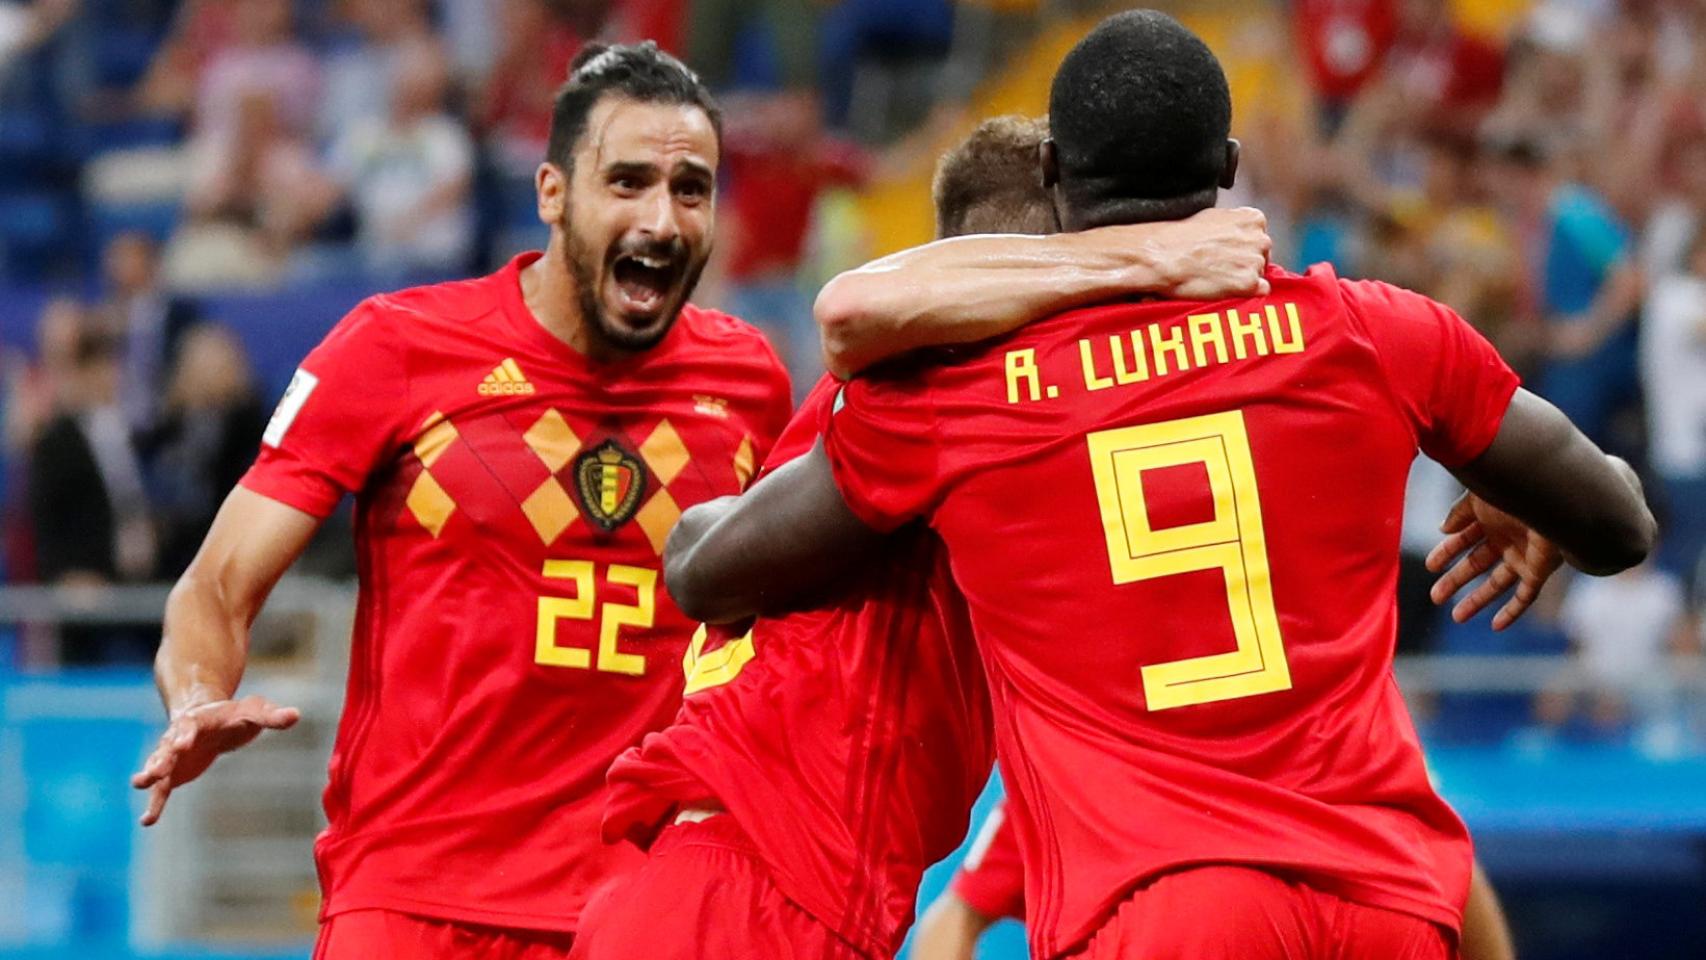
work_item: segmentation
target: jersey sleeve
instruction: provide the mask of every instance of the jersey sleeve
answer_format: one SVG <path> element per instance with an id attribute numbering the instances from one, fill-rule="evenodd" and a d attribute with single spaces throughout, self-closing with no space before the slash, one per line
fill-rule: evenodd
<path id="1" fill-rule="evenodd" d="M 765 372 L 767 391 L 758 426 L 759 435 L 754 437 L 755 459 L 760 465 L 768 462 L 777 442 L 789 425 L 794 415 L 791 377 L 768 338 L 758 335 L 768 360 Z"/>
<path id="2" fill-rule="evenodd" d="M 1520 380 L 1488 341 L 1455 311 L 1424 296 L 1384 283 L 1372 281 L 1340 281 L 1345 301 L 1373 344 L 1397 405 L 1415 430 L 1420 448 L 1431 458 L 1448 467 L 1461 465 L 1480 455 L 1492 443 Z"/>
<path id="3" fill-rule="evenodd" d="M 404 440 L 408 387 L 401 342 L 380 306 L 369 300 L 358 306 L 304 359 L 287 388 L 265 430 L 258 458 L 240 482 L 250 490 L 322 518 L 331 514 L 344 494 L 361 490 L 367 479 Z"/>
<path id="4" fill-rule="evenodd" d="M 951 882 L 951 890 L 972 909 L 986 917 L 1023 919 L 1025 909 L 1023 868 L 1016 836 L 1003 806 L 996 806 L 985 821 L 963 863 Z"/>
<path id="5" fill-rule="evenodd" d="M 816 442 L 821 428 L 842 385 L 827 373 L 816 383 L 787 424 L 763 465 L 763 470 L 768 472 L 795 458 L 808 452 Z"/>
<path id="6" fill-rule="evenodd" d="M 830 408 L 821 432 L 835 482 L 849 508 L 870 527 L 887 532 L 914 518 L 930 513 L 941 498 L 942 479 L 939 436 L 928 386 L 920 379 L 893 379 L 876 377 L 856 379 L 845 384 Z"/>

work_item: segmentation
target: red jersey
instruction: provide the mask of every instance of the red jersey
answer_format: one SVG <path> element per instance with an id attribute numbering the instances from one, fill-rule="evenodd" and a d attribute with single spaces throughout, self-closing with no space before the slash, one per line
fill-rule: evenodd
<path id="1" fill-rule="evenodd" d="M 324 518 L 347 492 L 355 492 L 360 584 L 348 688 L 324 797 L 329 826 L 315 845 L 327 916 L 369 906 L 498 926 L 572 930 L 589 888 L 618 866 L 623 854 L 600 842 L 604 775 L 612 758 L 675 714 L 683 684 L 678 666 L 694 628 L 661 588 L 659 555 L 668 531 L 686 506 L 740 490 L 786 420 L 790 392 L 783 368 L 759 332 L 729 317 L 687 306 L 664 341 L 643 355 L 604 365 L 590 362 L 542 328 L 522 302 L 518 270 L 538 256 L 529 253 L 489 277 L 376 296 L 357 306 L 304 361 L 266 432 L 263 450 L 242 484 L 263 495 Z"/>
<path id="2" fill-rule="evenodd" d="M 625 836 L 644 844 L 678 806 L 713 805 L 726 810 L 752 839 L 782 893 L 868 956 L 893 957 L 914 917 L 919 882 L 925 868 L 953 851 L 967 831 L 969 811 L 988 778 L 993 758 L 989 704 L 963 601 L 950 582 L 939 540 L 922 527 L 900 533 L 881 558 L 819 610 L 759 621 L 747 638 L 720 637 L 689 664 L 688 694 L 675 723 L 619 758 L 611 770 L 611 804 L 604 827 L 612 840 Z M 771 466 L 811 449 L 839 385 L 826 377 L 806 400 L 772 455 Z"/>
<path id="3" fill-rule="evenodd" d="M 1400 514 L 1407 471 L 1418 447 L 1449 466 L 1477 457 L 1493 439 L 1518 381 L 1489 344 L 1447 307 L 1385 284 L 1340 281 L 1324 266 L 1302 277 L 1274 269 L 1268 298 L 1220 303 L 1135 302 L 1067 313 L 912 377 L 851 383 L 824 439 L 838 482 L 852 509 L 883 529 L 926 514 L 947 545 L 955 578 L 967 597 L 995 704 L 997 746 L 1024 853 L 1031 939 L 1039 956 L 1056 956 L 1083 941 L 1127 890 L 1168 868 L 1207 861 L 1269 866 L 1304 875 L 1327 892 L 1456 927 L 1467 888 L 1471 847 L 1463 825 L 1429 786 L 1417 738 L 1392 674 Z"/>
<path id="4" fill-rule="evenodd" d="M 973 910 L 988 918 L 1011 918 L 1023 921 L 1025 911 L 1022 858 L 1013 824 L 1007 815 L 1006 802 L 1000 802 L 991 810 L 951 883 L 952 892 Z"/>

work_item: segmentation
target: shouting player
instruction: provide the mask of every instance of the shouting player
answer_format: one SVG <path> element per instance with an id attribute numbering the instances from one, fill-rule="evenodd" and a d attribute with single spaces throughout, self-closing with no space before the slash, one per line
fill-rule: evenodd
<path id="1" fill-rule="evenodd" d="M 605 773 L 613 756 L 674 716 L 683 683 L 678 666 L 694 628 L 658 584 L 664 539 L 684 507 L 740 490 L 787 419 L 790 389 L 781 364 L 756 329 L 687 303 L 710 249 L 720 136 L 718 108 L 690 70 L 649 45 L 586 49 L 556 100 L 547 156 L 536 177 L 538 211 L 550 243 L 484 278 L 376 296 L 358 305 L 302 363 L 267 430 L 259 459 L 230 497 L 170 600 L 156 673 L 171 723 L 134 783 L 149 792 L 145 825 L 159 818 L 169 793 L 263 730 L 291 726 L 298 713 L 254 696 L 233 700 L 243 672 L 249 626 L 271 588 L 345 494 L 355 494 L 360 581 L 351 675 L 324 799 L 329 825 L 315 846 L 323 893 L 318 957 L 563 956 L 589 890 L 631 854 L 599 842 Z"/>
<path id="2" fill-rule="evenodd" d="M 650 847 L 647 864 L 588 906 L 575 954 L 588 960 L 774 956 L 893 957 L 911 921 L 921 872 L 956 846 L 993 761 L 988 703 L 963 604 L 949 581 L 937 539 L 920 528 L 887 545 L 885 565 L 838 587 L 830 610 L 758 622 L 745 637 L 721 632 L 695 642 L 685 703 L 675 723 L 616 761 L 606 831 Z M 1055 241 L 979 237 L 954 245 L 984 250 L 974 261 L 933 271 L 931 288 L 917 290 L 908 319 L 920 335 L 963 334 L 966 324 L 995 322 L 986 316 L 962 317 L 968 291 L 1002 303 L 998 315 L 1010 327 L 1085 295 L 1082 286 L 1126 294 L 1176 285 L 1134 260 L 1147 248 L 1206 264 L 1199 246 L 1220 251 L 1220 289 L 1248 292 L 1261 283 L 1267 243 L 1259 215 L 1242 210 L 1215 220 L 1098 233 Z M 1035 174 L 1040 125 L 1008 117 L 986 123 L 940 164 L 935 188 L 940 233 L 1048 233 L 1054 214 Z M 773 465 L 810 450 L 838 386 L 826 377 L 813 391 L 775 449 Z M 1043 283 L 1039 262 L 1057 262 L 1086 239 L 1114 247 L 1108 272 Z M 1197 237 L 1222 219 L 1229 242 Z M 697 525 L 714 522 L 716 510 L 700 508 Z M 674 539 L 694 539 L 685 521 Z M 1190 281 L 1205 293 L 1212 279 Z"/>
<path id="3" fill-rule="evenodd" d="M 1418 448 L 1552 541 L 1583 571 L 1604 575 L 1640 562 L 1655 530 L 1632 469 L 1599 450 L 1550 405 L 1526 392 L 1486 341 L 1448 308 L 1386 284 L 1340 281 L 1324 266 L 1301 276 L 1273 270 L 1267 296 L 1208 305 L 1150 301 L 1068 312 L 991 343 L 854 381 L 841 394 L 818 449 L 787 464 L 739 502 L 728 524 L 746 550 L 723 551 L 704 588 L 769 579 L 775 608 L 871 550 L 876 534 L 924 518 L 942 538 L 970 611 L 995 708 L 997 748 L 1022 849 L 1032 950 L 1037 956 L 1445 958 L 1454 949 L 1472 866 L 1466 830 L 1429 785 L 1413 726 L 1391 676 L 1398 524 L 1405 477 Z M 1225 76 L 1207 46 L 1164 14 L 1139 10 L 1106 19 L 1062 62 L 1051 92 L 1052 141 L 1042 163 L 1064 229 L 1177 219 L 1210 207 L 1237 165 Z M 1517 601 L 1536 587 L 1522 576 Z"/>

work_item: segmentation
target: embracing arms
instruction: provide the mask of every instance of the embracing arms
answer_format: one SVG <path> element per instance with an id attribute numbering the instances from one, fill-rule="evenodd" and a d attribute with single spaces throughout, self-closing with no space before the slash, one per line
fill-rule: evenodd
<path id="1" fill-rule="evenodd" d="M 1117 226 L 1051 236 L 979 235 L 941 240 L 886 257 L 835 277 L 821 290 L 813 310 L 822 334 L 825 366 L 838 377 L 847 378 L 875 363 L 921 347 L 976 342 L 1069 309 L 1146 293 L 1184 299 L 1213 299 L 1266 294 L 1266 262 L 1271 245 L 1264 214 L 1251 208 L 1211 209 L 1183 221 Z"/>

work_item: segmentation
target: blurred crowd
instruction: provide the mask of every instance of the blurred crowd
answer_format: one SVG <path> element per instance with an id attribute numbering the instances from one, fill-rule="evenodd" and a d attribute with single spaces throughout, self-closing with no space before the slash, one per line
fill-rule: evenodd
<path id="1" fill-rule="evenodd" d="M 34 349 L 3 361 L 10 580 L 125 582 L 172 577 L 255 446 L 267 397 L 238 340 L 201 306 L 208 291 L 354 280 L 376 288 L 487 269 L 538 241 L 530 177 L 544 147 L 552 93 L 584 41 L 651 37 L 684 56 L 724 93 L 727 125 L 718 252 L 699 298 L 767 327 L 805 383 L 817 372 L 809 298 L 837 260 L 823 251 L 830 201 L 892 177 L 953 124 L 977 86 L 1054 17 L 1100 4 L 990 0 L 0 0 L 0 284 L 56 280 L 73 294 L 51 300 L 38 318 Z M 1457 489 L 1443 469 L 1418 461 L 1405 525 L 1400 647 L 1405 653 L 1569 654 L 1571 666 L 1540 693 L 1431 703 L 1442 736 L 1637 741 L 1665 749 L 1700 749 L 1706 738 L 1697 681 L 1706 670 L 1706 183 L 1706 0 L 1505 0 L 1502 20 L 1464 17 L 1477 4 L 1432 0 L 1255 0 L 1213 7 L 1224 20 L 1261 24 L 1261 42 L 1222 48 L 1237 81 L 1241 57 L 1269 58 L 1287 83 L 1240 102 L 1235 132 L 1246 142 L 1244 181 L 1230 199 L 1267 210 L 1284 266 L 1331 261 L 1342 275 L 1386 279 L 1441 299 L 1478 324 L 1526 379 L 1601 444 L 1637 464 L 1663 522 L 1663 545 L 1648 564 L 1611 580 L 1559 579 L 1526 621 L 1496 636 L 1482 622 L 1458 626 L 1429 603 L 1423 558 Z"/>
<path id="2" fill-rule="evenodd" d="M 1599 444 L 1637 464 L 1662 524 L 1662 544 L 1649 563 L 1612 579 L 1573 578 L 1553 585 L 1537 613 L 1502 636 L 1481 621 L 1461 626 L 1430 605 L 1424 558 L 1437 539 L 1436 525 L 1460 491 L 1445 471 L 1423 460 L 1414 467 L 1404 540 L 1400 646 L 1403 651 L 1503 655 L 1572 653 L 1572 666 L 1537 699 L 1515 698 L 1512 724 L 1489 723 L 1487 715 L 1441 710 L 1441 721 L 1467 737 L 1529 721 L 1536 739 L 1639 740 L 1670 749 L 1706 743 L 1697 709 L 1703 649 L 1702 549 L 1706 546 L 1706 160 L 1706 4 L 1696 0 L 1551 0 L 1517 11 L 1504 35 L 1472 32 L 1447 0 L 1347 3 L 1336 0 L 1296 0 L 1289 10 L 1311 88 L 1307 109 L 1271 109 L 1243 119 L 1254 201 L 1271 214 L 1284 263 L 1333 262 L 1343 275 L 1387 279 L 1452 305 L 1481 328 L 1534 389 L 1558 405 Z"/>

